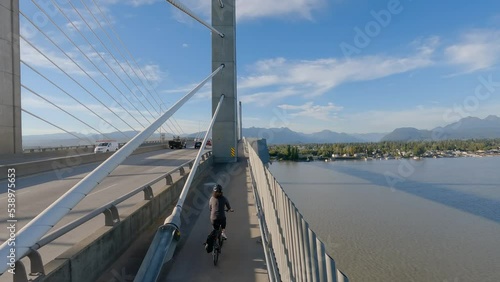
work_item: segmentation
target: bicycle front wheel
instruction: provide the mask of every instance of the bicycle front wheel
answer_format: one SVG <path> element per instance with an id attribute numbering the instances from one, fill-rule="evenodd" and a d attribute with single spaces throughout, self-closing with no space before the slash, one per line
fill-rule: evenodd
<path id="1" fill-rule="evenodd" d="M 215 248 L 214 246 L 213 253 L 213 260 L 214 266 L 216 266 L 218 261 L 219 253 L 219 252 L 218 248 Z"/>

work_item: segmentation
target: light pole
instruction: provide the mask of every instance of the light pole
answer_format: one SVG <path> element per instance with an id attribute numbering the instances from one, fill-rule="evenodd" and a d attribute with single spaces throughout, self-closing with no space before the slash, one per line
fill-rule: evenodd
<path id="1" fill-rule="evenodd" d="M 164 134 L 163 136 L 161 131 L 163 124 L 159 127 L 160 137 L 160 143 L 163 144 L 164 142 Z M 164 105 L 164 103 L 162 103 L 158 106 L 160 106 L 160 116 L 163 115 L 162 105 Z"/>

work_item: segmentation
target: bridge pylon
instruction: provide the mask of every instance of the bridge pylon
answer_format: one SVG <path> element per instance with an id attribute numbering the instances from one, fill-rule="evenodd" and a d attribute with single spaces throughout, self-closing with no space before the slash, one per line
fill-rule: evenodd
<path id="1" fill-rule="evenodd" d="M 0 154 L 11 154 L 22 153 L 21 100 L 20 71 L 20 67 L 19 4 L 19 0 L 3 1 L 0 6 L 0 101 L 0 139 Z"/>
<path id="2" fill-rule="evenodd" d="M 212 33 L 212 70 L 217 69 L 221 64 L 225 65 L 224 70 L 212 79 L 212 113 L 214 113 L 220 98 L 220 95 L 224 94 L 225 98 L 213 128 L 212 135 L 212 149 L 215 163 L 227 163 L 236 162 L 238 157 L 237 142 L 238 129 L 237 120 L 237 104 L 236 59 L 236 33 L 235 0 L 212 0 L 212 26 L 225 35 L 223 37 L 216 33 Z"/>

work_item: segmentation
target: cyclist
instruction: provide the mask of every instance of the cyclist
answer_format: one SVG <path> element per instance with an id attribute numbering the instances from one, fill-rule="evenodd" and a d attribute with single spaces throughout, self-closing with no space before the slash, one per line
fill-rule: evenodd
<path id="1" fill-rule="evenodd" d="M 235 211 L 231 207 L 227 198 L 223 196 L 222 185 L 216 184 L 213 188 L 213 193 L 210 199 L 209 203 L 209 207 L 211 212 L 210 215 L 210 219 L 214 229 L 218 230 L 220 225 L 222 228 L 222 233 L 221 235 L 224 240 L 228 238 L 225 233 L 226 224 L 225 207 L 231 212 Z"/>

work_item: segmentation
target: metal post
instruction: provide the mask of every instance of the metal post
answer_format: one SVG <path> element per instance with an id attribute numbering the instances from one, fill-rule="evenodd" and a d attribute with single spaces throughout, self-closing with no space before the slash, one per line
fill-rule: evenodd
<path id="1" fill-rule="evenodd" d="M 323 243 L 316 237 L 316 244 L 317 250 L 316 255 L 318 259 L 318 263 L 319 277 L 320 277 L 319 281 L 324 282 L 328 281 L 327 280 L 326 273 L 326 268 L 325 255 L 324 257 L 325 251 L 325 247 Z"/>
<path id="2" fill-rule="evenodd" d="M 308 230 L 309 236 L 309 247 L 311 251 L 311 268 L 313 271 L 312 275 L 313 277 L 312 281 L 314 282 L 318 282 L 320 281 L 319 276 L 319 264 L 318 259 L 316 254 L 317 250 L 316 241 L 317 243 L 316 236 L 314 233 L 311 229 Z"/>
<path id="3" fill-rule="evenodd" d="M 337 277 L 336 268 L 334 260 L 325 253 L 324 255 L 325 259 L 326 267 L 326 271 L 327 281 L 330 282 L 337 282 Z"/>
<path id="4" fill-rule="evenodd" d="M 240 141 L 243 137 L 242 133 L 243 135 L 242 129 L 243 131 L 242 122 L 242 104 L 240 100 L 239 105 L 239 131 L 238 138 Z"/>
<path id="5" fill-rule="evenodd" d="M 160 143 L 163 144 L 164 142 L 163 137 L 162 139 L 162 134 L 161 129 L 162 131 L 162 126 L 159 127 L 160 139 Z M 162 114 L 162 107 L 163 103 L 160 103 L 160 117 Z"/>
<path id="6" fill-rule="evenodd" d="M 3 1 L 0 7 L 0 37 L 0 75 L 0 137 L 0 154 L 15 154 L 22 153 L 21 102 L 20 67 L 19 20 L 19 0 L 14 0 L 10 1 Z"/>
<path id="7" fill-rule="evenodd" d="M 285 197 L 283 192 L 281 192 L 284 198 L 286 208 L 288 228 L 288 234 L 289 232 L 288 239 L 288 248 L 291 265 L 291 272 L 293 273 L 293 277 L 297 278 L 296 277 L 296 267 L 295 263 L 294 242 L 294 237 L 292 223 L 291 210 L 289 201 Z"/>
<path id="8" fill-rule="evenodd" d="M 303 237 L 302 240 L 302 245 L 304 246 L 305 264 L 307 281 L 313 281 L 313 275 L 311 261 L 311 256 L 312 256 L 310 247 L 309 243 L 309 239 L 308 224 L 303 217 L 302 219 L 301 217 L 301 225 Z"/>

